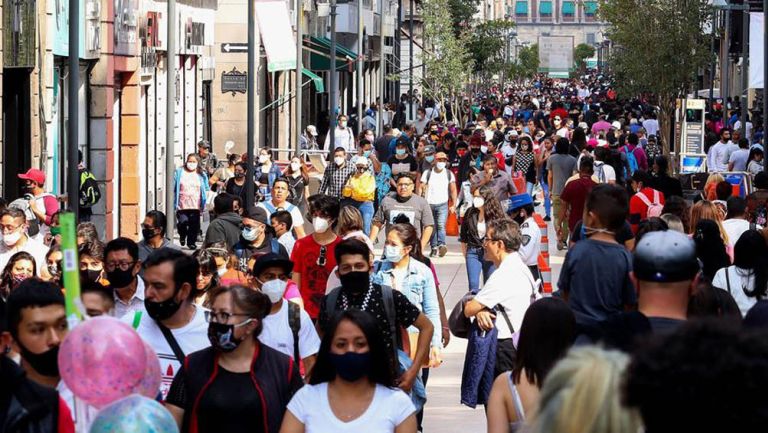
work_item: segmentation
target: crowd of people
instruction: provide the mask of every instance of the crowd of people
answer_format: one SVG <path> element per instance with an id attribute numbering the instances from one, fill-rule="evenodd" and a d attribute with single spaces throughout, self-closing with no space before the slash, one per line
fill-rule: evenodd
<path id="1" fill-rule="evenodd" d="M 422 101 L 415 121 L 374 129 L 353 130 L 341 115 L 325 167 L 311 167 L 302 154 L 280 164 L 265 148 L 250 162 L 246 155 L 228 154 L 220 164 L 204 140 L 174 173 L 176 233 L 166 233 L 167 215 L 151 209 L 140 224 L 140 241 L 120 236 L 105 242 L 93 222 L 79 222 L 76 232 L 83 314 L 87 317 L 112 316 L 131 326 L 159 357 L 162 380 L 157 396 L 184 432 L 423 432 L 430 370 L 440 367 L 451 337 L 467 339 L 460 398 L 463 405 L 486 407 L 488 431 L 593 432 L 758 431 L 766 424 L 766 403 L 759 390 L 766 386 L 768 303 L 768 174 L 754 167 L 758 147 L 733 149 L 726 158 L 730 130 L 724 127 L 711 160 L 724 170 L 713 170 L 700 195 L 689 194 L 672 172 L 653 107 L 640 99 L 619 101 L 609 78 L 595 73 L 575 80 L 536 79 L 470 96 L 457 110 L 435 101 Z M 28 198 L 0 206 L 0 296 L 1 302 L 0 425 L 10 432 L 87 432 L 88 415 L 72 411 L 74 398 L 60 378 L 56 355 L 67 334 L 59 209 L 55 198 L 45 192 L 45 173 L 32 169 L 21 175 Z M 449 236 L 457 236 L 467 275 L 467 293 L 456 306 L 446 306 L 435 265 L 449 253 Z M 540 264 L 543 236 L 540 223 L 551 224 L 558 250 L 567 250 L 554 293 L 546 293 Z M 755 191 L 744 198 L 718 171 L 750 171 Z M 310 126 L 303 138 L 317 147 L 317 130 Z"/>

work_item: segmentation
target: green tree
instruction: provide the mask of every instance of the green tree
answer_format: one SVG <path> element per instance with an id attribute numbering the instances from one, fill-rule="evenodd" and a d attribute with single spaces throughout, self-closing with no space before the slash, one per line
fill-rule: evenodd
<path id="1" fill-rule="evenodd" d="M 585 43 L 581 43 L 575 47 L 574 52 L 574 60 L 578 69 L 583 73 L 586 69 L 586 59 L 593 57 L 595 54 L 595 48 L 592 46 Z"/>
<path id="2" fill-rule="evenodd" d="M 505 20 L 493 20 L 479 23 L 473 27 L 470 33 L 469 44 L 469 52 L 471 53 L 474 63 L 474 73 L 482 75 L 490 75 L 501 71 L 506 62 L 505 55 L 509 31 L 515 27 L 514 22 Z"/>
<path id="3" fill-rule="evenodd" d="M 461 33 L 471 25 L 473 17 L 477 10 L 480 0 L 448 0 L 448 6 L 453 26 L 454 36 L 460 37 Z"/>
<path id="4" fill-rule="evenodd" d="M 598 12 L 601 19 L 609 23 L 608 37 L 615 46 L 607 60 L 614 74 L 619 95 L 629 97 L 646 93 L 659 107 L 659 120 L 665 154 L 669 152 L 669 133 L 676 99 L 684 95 L 691 86 L 699 68 L 706 66 L 712 59 L 709 36 L 704 33 L 704 28 L 712 17 L 712 8 L 707 0 L 602 0 Z"/>
<path id="5" fill-rule="evenodd" d="M 451 107 L 457 107 L 456 102 L 469 78 L 469 74 L 472 70 L 472 58 L 469 52 L 466 32 L 460 32 L 457 37 L 454 32 L 452 17 L 449 7 L 449 0 L 423 0 L 422 7 L 424 48 L 421 54 L 421 60 L 425 66 L 426 71 L 421 80 L 423 94 L 438 101 L 452 101 Z"/>
<path id="6" fill-rule="evenodd" d="M 508 65 L 508 75 L 513 79 L 521 80 L 522 79 L 531 78 L 538 72 L 539 64 L 538 44 L 531 44 L 533 45 L 521 47 L 517 54 L 517 59 L 512 63 Z"/>

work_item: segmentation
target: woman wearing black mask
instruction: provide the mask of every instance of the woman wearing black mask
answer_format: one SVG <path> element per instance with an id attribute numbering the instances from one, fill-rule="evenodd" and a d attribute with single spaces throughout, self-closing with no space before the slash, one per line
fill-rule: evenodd
<path id="1" fill-rule="evenodd" d="M 81 245 L 78 252 L 78 256 L 80 261 L 80 276 L 81 280 L 93 282 L 99 282 L 103 284 L 107 283 L 103 275 L 104 269 L 104 244 L 97 240 L 89 241 Z"/>
<path id="2" fill-rule="evenodd" d="M 417 428 L 415 416 L 415 408 L 407 395 L 395 387 L 394 375 L 389 365 L 383 338 L 373 317 L 368 313 L 355 310 L 347 310 L 337 315 L 326 330 L 308 386 L 303 387 L 290 402 L 280 433 L 299 433 L 326 432 L 415 433 Z"/>
<path id="3" fill-rule="evenodd" d="M 216 287 L 209 295 L 212 308 L 205 313 L 209 324 L 208 334 L 212 347 L 193 353 L 187 357 L 185 364 L 175 377 L 166 400 L 166 406 L 179 423 L 182 432 L 206 433 L 211 432 L 244 433 L 249 432 L 275 433 L 279 430 L 288 401 L 302 383 L 298 368 L 292 359 L 271 348 L 260 343 L 258 339 L 264 317 L 269 313 L 271 304 L 267 296 L 260 292 L 242 286 Z"/>

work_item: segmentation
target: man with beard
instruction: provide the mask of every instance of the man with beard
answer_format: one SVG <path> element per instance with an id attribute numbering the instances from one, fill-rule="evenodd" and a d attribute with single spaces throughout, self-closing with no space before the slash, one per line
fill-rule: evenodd
<path id="1" fill-rule="evenodd" d="M 522 238 L 521 245 L 518 252 L 522 260 L 530 269 L 534 279 L 540 278 L 538 266 L 538 257 L 540 253 L 541 239 L 541 231 L 533 216 L 534 212 L 533 199 L 528 193 L 513 195 L 510 200 L 510 214 L 514 221 L 519 224 Z"/>

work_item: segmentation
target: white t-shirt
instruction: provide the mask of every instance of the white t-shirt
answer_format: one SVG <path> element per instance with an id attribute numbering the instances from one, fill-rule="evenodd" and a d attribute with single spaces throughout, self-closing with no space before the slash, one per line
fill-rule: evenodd
<path id="1" fill-rule="evenodd" d="M 530 304 L 531 293 L 535 291 L 535 282 L 531 273 L 527 266 L 522 260 L 519 253 L 515 252 L 507 256 L 478 293 L 474 300 L 489 308 L 494 308 L 499 304 L 503 306 L 516 332 L 520 330 L 524 314 Z M 498 339 L 512 338 L 512 334 L 501 313 L 497 313 L 496 326 L 498 330 Z"/>
<path id="2" fill-rule="evenodd" d="M 747 287 L 748 290 L 752 290 L 754 283 L 754 274 L 748 270 L 744 270 L 739 268 L 734 265 L 718 270 L 713 279 L 712 284 L 713 286 L 729 292 L 739 307 L 742 317 L 744 317 L 747 313 L 757 302 L 757 298 L 747 296 L 742 287 Z M 729 277 L 726 280 L 726 271 Z M 730 280 L 730 291 L 728 286 Z"/>
<path id="3" fill-rule="evenodd" d="M 612 166 L 601 161 L 594 161 L 594 176 L 598 178 L 601 184 L 602 183 L 616 182 L 616 175 L 615 170 Z"/>
<path id="4" fill-rule="evenodd" d="M 427 188 L 426 197 L 428 204 L 433 205 L 444 204 L 448 203 L 449 197 L 449 184 L 456 181 L 455 180 L 452 172 L 446 168 L 442 172 L 438 172 L 433 169 L 428 170 L 423 173 L 421 179 L 421 184 L 427 184 Z"/>
<path id="5" fill-rule="evenodd" d="M 361 416 L 349 422 L 343 422 L 334 415 L 329 403 L 328 392 L 328 383 L 323 383 L 316 385 L 306 385 L 297 391 L 286 408 L 304 425 L 305 433 L 326 433 L 330 432 L 339 433 L 349 432 L 382 433 L 391 433 L 410 416 L 416 412 L 409 396 L 399 389 L 392 389 L 380 385 L 376 385 L 374 396 L 369 406 Z"/>
<path id="6" fill-rule="evenodd" d="M 35 260 L 37 275 L 40 276 L 42 269 L 46 267 L 46 263 L 45 256 L 49 249 L 46 245 L 29 237 L 24 246 L 20 248 L 10 248 L 0 241 L 0 271 L 4 270 L 10 259 L 16 253 L 23 251 L 29 253 Z"/>
<path id="7" fill-rule="evenodd" d="M 733 163 L 734 165 L 732 171 L 746 171 L 747 167 L 747 163 L 749 154 L 749 149 L 743 149 L 739 148 L 731 153 L 728 160 L 728 164 Z"/>
<path id="8" fill-rule="evenodd" d="M 292 222 L 292 228 L 296 227 L 300 227 L 304 225 L 304 220 L 299 207 L 287 202 L 285 202 L 283 206 L 279 207 L 270 202 L 269 206 L 264 202 L 260 202 L 257 206 L 262 208 L 270 215 L 278 210 L 282 209 L 287 211 L 291 214 Z"/>
<path id="9" fill-rule="evenodd" d="M 293 358 L 294 354 L 294 344 L 292 332 L 289 325 L 289 301 L 283 300 L 281 308 L 277 313 L 268 315 L 263 321 L 263 329 L 259 337 L 259 341 Z M 299 348 L 299 354 L 302 359 L 306 358 L 317 353 L 320 346 L 320 340 L 308 314 L 301 308 L 300 313 Z"/>
<path id="10" fill-rule="evenodd" d="M 290 258 L 291 254 L 296 241 L 292 232 L 288 231 L 282 235 L 278 238 L 278 242 L 284 246 Z"/>
<path id="11" fill-rule="evenodd" d="M 181 365 L 157 324 L 146 312 L 142 312 L 140 324 L 136 330 L 143 340 L 151 346 L 158 355 L 162 377 L 160 389 L 164 400 L 170 388 L 172 382 Z M 210 342 L 207 336 L 208 324 L 205 319 L 205 308 L 195 305 L 196 311 L 191 321 L 183 327 L 170 330 L 185 356 L 210 346 Z M 120 319 L 124 322 L 133 325 L 135 314 L 127 314 Z"/>
<path id="12" fill-rule="evenodd" d="M 743 233 L 750 229 L 750 222 L 746 220 L 742 219 L 732 218 L 734 219 L 727 219 L 722 222 L 723 227 L 726 232 L 728 236 L 728 241 L 729 245 L 734 246 Z M 755 227 L 757 230 L 761 230 L 763 228 L 757 224 Z"/>

